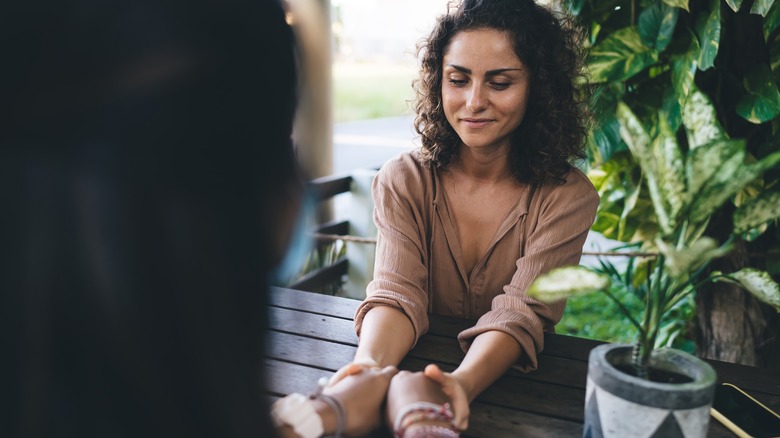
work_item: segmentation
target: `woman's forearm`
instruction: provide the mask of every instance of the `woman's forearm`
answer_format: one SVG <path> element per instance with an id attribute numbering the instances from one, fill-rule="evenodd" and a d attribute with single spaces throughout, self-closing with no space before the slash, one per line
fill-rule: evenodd
<path id="1" fill-rule="evenodd" d="M 389 365 L 397 366 L 409 351 L 414 343 L 414 330 L 410 319 L 400 311 L 387 306 L 379 306 L 373 308 L 366 313 L 363 320 L 359 343 L 355 357 L 355 361 L 372 361 L 382 368 Z"/>
<path id="2" fill-rule="evenodd" d="M 471 401 L 506 372 L 519 358 L 522 353 L 521 347 L 513 337 L 503 332 L 494 330 L 483 333 L 476 337 L 460 365 L 452 374 L 463 386 L 470 401 Z"/>

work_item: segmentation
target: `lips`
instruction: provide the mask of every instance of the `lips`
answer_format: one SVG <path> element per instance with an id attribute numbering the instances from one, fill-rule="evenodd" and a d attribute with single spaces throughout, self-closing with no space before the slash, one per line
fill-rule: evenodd
<path id="1" fill-rule="evenodd" d="M 484 127 L 488 125 L 494 121 L 493 119 L 475 118 L 461 118 L 461 123 L 467 127 L 476 129 Z"/>

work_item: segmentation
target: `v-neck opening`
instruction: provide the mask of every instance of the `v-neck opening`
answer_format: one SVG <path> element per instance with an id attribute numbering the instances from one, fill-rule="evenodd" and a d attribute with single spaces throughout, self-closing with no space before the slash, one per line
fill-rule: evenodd
<path id="1" fill-rule="evenodd" d="M 516 224 L 528 211 L 528 197 L 531 192 L 530 187 L 519 195 L 515 204 L 506 211 L 493 236 L 488 246 L 470 272 L 467 272 L 464 266 L 464 252 L 460 243 L 461 239 L 456 223 L 449 204 L 449 200 L 439 171 L 435 170 L 436 185 L 440 188 L 434 198 L 434 207 L 443 226 L 444 234 L 462 279 L 469 289 L 473 280 L 483 267 L 496 245 Z"/>

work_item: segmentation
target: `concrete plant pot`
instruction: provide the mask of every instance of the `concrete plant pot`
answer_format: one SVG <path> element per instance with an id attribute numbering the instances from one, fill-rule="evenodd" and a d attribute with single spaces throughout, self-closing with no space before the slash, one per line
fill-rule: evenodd
<path id="1" fill-rule="evenodd" d="M 665 373 L 673 373 L 687 377 L 691 381 L 684 383 L 663 383 L 638 378 L 617 368 L 631 368 L 632 346 L 623 344 L 603 344 L 590 352 L 585 405 L 585 421 L 583 436 L 587 438 L 614 437 L 624 438 L 639 437 L 689 438 L 706 436 L 709 423 L 709 410 L 712 403 L 717 374 L 709 364 L 687 353 L 673 349 L 660 349 L 653 352 L 650 361 L 650 368 Z"/>

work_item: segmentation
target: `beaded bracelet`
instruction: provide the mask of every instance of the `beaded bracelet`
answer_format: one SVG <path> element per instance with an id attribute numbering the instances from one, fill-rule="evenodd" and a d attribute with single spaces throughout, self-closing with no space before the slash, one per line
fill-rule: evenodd
<path id="1" fill-rule="evenodd" d="M 329 405 L 335 413 L 337 421 L 336 431 L 332 436 L 336 438 L 341 438 L 341 437 L 346 425 L 346 410 L 341 400 L 336 397 L 327 394 L 323 394 L 323 390 L 327 385 L 329 381 L 327 378 L 323 377 L 318 380 L 318 385 L 314 392 L 309 394 L 309 399 L 313 400 L 316 399 L 320 399 Z"/>
<path id="2" fill-rule="evenodd" d="M 429 438 L 433 437 L 438 438 L 458 438 L 459 434 L 451 428 L 438 425 L 425 425 L 412 428 L 404 435 L 404 438 Z"/>
<path id="3" fill-rule="evenodd" d="M 394 432 L 396 438 L 404 438 L 405 431 L 413 424 L 423 421 L 439 421 L 452 422 L 454 416 L 448 402 L 442 405 L 426 402 L 416 402 L 405 406 L 396 416 L 393 428 Z M 450 429 L 457 436 L 454 430 Z"/>

